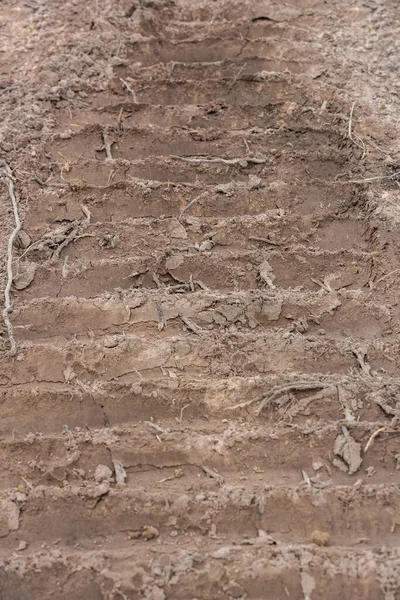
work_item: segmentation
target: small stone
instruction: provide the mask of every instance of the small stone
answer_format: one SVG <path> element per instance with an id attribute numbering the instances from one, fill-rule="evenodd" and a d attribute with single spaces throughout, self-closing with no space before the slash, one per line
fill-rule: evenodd
<path id="1" fill-rule="evenodd" d="M 18 551 L 22 551 L 26 549 L 28 545 L 26 541 L 22 540 L 19 543 L 17 550 Z"/>
<path id="2" fill-rule="evenodd" d="M 263 280 L 270 288 L 275 288 L 275 286 L 273 282 L 276 278 L 273 272 L 273 270 L 271 266 L 267 260 L 264 261 L 264 262 L 260 264 L 259 269 L 259 275 L 262 281 Z"/>
<path id="3" fill-rule="evenodd" d="M 330 534 L 327 532 L 322 531 L 318 530 L 314 530 L 311 535 L 311 542 L 319 546 L 328 546 L 330 541 Z"/>
<path id="4" fill-rule="evenodd" d="M 156 585 L 154 585 L 152 589 L 152 591 L 151 600 L 165 600 L 166 597 L 164 592 L 162 588 L 161 588 Z"/>
<path id="5" fill-rule="evenodd" d="M 176 537 L 180 534 L 179 533 L 177 530 L 173 530 L 172 532 L 171 530 L 170 537 Z"/>
<path id="6" fill-rule="evenodd" d="M 20 510 L 16 503 L 8 499 L 0 500 L 0 537 L 6 537 L 10 531 L 18 530 L 19 526 L 19 520 Z"/>
<path id="7" fill-rule="evenodd" d="M 210 554 L 211 558 L 219 559 L 223 559 L 228 557 L 231 552 L 231 548 L 229 547 L 221 547 Z"/>
<path id="8" fill-rule="evenodd" d="M 126 471 L 123 466 L 119 461 L 113 460 L 113 463 L 115 472 L 115 476 L 116 482 L 118 486 L 124 486 L 126 481 L 127 475 Z"/>
<path id="9" fill-rule="evenodd" d="M 131 539 L 139 539 L 141 536 L 141 531 L 129 531 L 128 534 L 128 538 Z"/>
<path id="10" fill-rule="evenodd" d="M 104 341 L 104 346 L 107 348 L 113 348 L 118 346 L 119 342 L 119 338 L 116 336 L 107 336 Z"/>
<path id="11" fill-rule="evenodd" d="M 262 183 L 261 179 L 257 176 L 253 174 L 250 174 L 249 177 L 247 187 L 250 190 L 255 190 L 260 188 L 261 186 L 262 188 Z"/>
<path id="12" fill-rule="evenodd" d="M 23 248 L 28 248 L 31 243 L 31 239 L 30 237 L 25 231 L 21 230 L 18 235 L 18 240 L 20 244 Z"/>
<path id="13" fill-rule="evenodd" d="M 176 478 L 180 478 L 184 476 L 184 472 L 182 468 L 179 468 L 174 470 L 174 477 Z"/>
<path id="14" fill-rule="evenodd" d="M 13 282 L 14 286 L 18 291 L 24 289 L 30 285 L 34 279 L 37 266 L 36 263 L 32 263 L 27 261 L 19 265 L 19 269 L 18 273 L 14 277 Z"/>
<path id="15" fill-rule="evenodd" d="M 142 533 L 142 537 L 147 540 L 150 540 L 158 537 L 159 533 L 158 529 L 150 525 L 145 525 L 143 528 Z"/>
<path id="16" fill-rule="evenodd" d="M 218 184 L 215 188 L 215 192 L 218 193 L 224 194 L 228 196 L 232 196 L 233 195 L 236 188 L 236 184 L 234 182 L 230 182 L 226 184 Z"/>
<path id="17" fill-rule="evenodd" d="M 141 385 L 139 384 L 133 384 L 130 391 L 135 395 L 138 395 L 142 393 L 143 389 Z"/>
<path id="18" fill-rule="evenodd" d="M 97 482 L 108 481 L 111 479 L 113 474 L 111 470 L 108 466 L 99 464 L 101 465 L 97 466 L 95 471 L 94 478 Z"/>
<path id="19" fill-rule="evenodd" d="M 321 461 L 315 461 L 312 463 L 312 467 L 314 471 L 318 471 L 324 467 L 324 463 Z"/>
<path id="20" fill-rule="evenodd" d="M 72 136 L 70 131 L 68 131 L 60 133 L 60 139 L 67 140 L 65 139 L 70 139 Z"/>
<path id="21" fill-rule="evenodd" d="M 199 249 L 200 252 L 209 251 L 212 249 L 214 244 L 213 243 L 211 240 L 207 239 L 208 240 L 205 240 L 200 244 Z"/>
<path id="22" fill-rule="evenodd" d="M 361 450 L 361 444 L 357 443 L 349 433 L 347 435 L 341 434 L 337 436 L 334 444 L 333 453 L 343 459 L 343 460 L 348 466 L 348 472 L 350 475 L 355 473 L 360 467 L 362 463 Z"/>
<path id="23" fill-rule="evenodd" d="M 180 254 L 176 254 L 166 259 L 165 266 L 167 270 L 172 270 L 176 269 L 181 266 L 184 262 L 184 257 Z"/>

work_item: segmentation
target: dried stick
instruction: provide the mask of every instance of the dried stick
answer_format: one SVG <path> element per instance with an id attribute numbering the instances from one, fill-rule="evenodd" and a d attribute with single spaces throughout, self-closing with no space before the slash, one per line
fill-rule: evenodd
<path id="1" fill-rule="evenodd" d="M 131 93 L 132 97 L 133 103 L 137 104 L 138 103 L 137 98 L 135 92 L 129 83 L 125 80 L 121 78 L 120 79 L 120 80 L 125 88 Z"/>
<path id="2" fill-rule="evenodd" d="M 113 158 L 111 150 L 112 143 L 107 133 L 103 132 L 103 137 L 104 147 L 106 154 L 106 162 L 111 160 L 112 162 Z"/>
<path id="3" fill-rule="evenodd" d="M 365 454 L 372 445 L 376 437 L 378 437 L 381 433 L 385 432 L 392 431 L 390 428 L 383 426 L 385 427 L 381 427 L 374 432 L 370 437 L 368 440 L 364 450 Z"/>
<path id="4" fill-rule="evenodd" d="M 358 136 L 352 133 L 352 122 L 354 110 L 356 103 L 356 101 L 354 101 L 351 107 L 349 120 L 348 135 L 349 139 L 358 147 L 363 150 L 363 153 L 361 159 L 362 161 L 364 158 L 366 153 L 366 149 L 364 141 Z"/>
<path id="5" fill-rule="evenodd" d="M 362 184 L 371 182 L 375 181 L 388 180 L 393 179 L 399 176 L 400 174 L 400 170 L 398 170 L 393 173 L 389 175 L 376 176 L 363 179 L 355 180 L 349 180 L 344 182 L 340 182 L 342 185 L 355 183 L 358 184 Z"/>
<path id="6" fill-rule="evenodd" d="M 279 246 L 283 245 L 279 242 L 277 242 L 270 240 L 271 239 L 255 236 L 249 236 L 248 240 L 253 241 L 269 244 L 273 246 Z"/>
<path id="7" fill-rule="evenodd" d="M 374 284 L 374 286 L 378 285 L 379 283 L 387 278 L 392 275 L 400 271 L 400 269 L 396 269 L 392 271 L 383 276 L 377 280 Z"/>
<path id="8" fill-rule="evenodd" d="M 214 158 L 195 158 L 183 157 L 171 155 L 171 158 L 185 162 L 194 164 L 209 163 L 220 163 L 229 165 L 233 165 L 242 163 L 265 164 L 267 159 L 261 159 L 253 157 L 226 159 L 218 157 Z"/>
<path id="9" fill-rule="evenodd" d="M 1 166 L 12 204 L 13 212 L 14 214 L 15 226 L 9 238 L 8 243 L 7 274 L 7 284 L 4 292 L 5 302 L 3 313 L 3 318 L 7 328 L 11 349 L 11 353 L 13 356 L 16 352 L 16 344 L 13 331 L 13 327 L 9 318 L 9 313 L 12 312 L 12 305 L 10 295 L 11 288 L 13 280 L 12 260 L 13 243 L 21 228 L 21 222 L 19 217 L 17 201 L 14 192 L 14 184 L 12 178 L 12 173 L 10 167 L 5 163 Z"/>
<path id="10" fill-rule="evenodd" d="M 180 220 L 191 207 L 197 202 L 208 195 L 208 192 L 206 191 L 201 194 L 189 202 L 189 203 L 181 212 L 178 218 Z"/>

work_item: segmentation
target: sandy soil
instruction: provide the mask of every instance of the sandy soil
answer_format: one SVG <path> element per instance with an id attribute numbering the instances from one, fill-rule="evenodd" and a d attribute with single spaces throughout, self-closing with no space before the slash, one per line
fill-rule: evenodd
<path id="1" fill-rule="evenodd" d="M 3 0 L 0 7 L 0 162 L 10 167 L 23 225 L 13 249 L 12 326 L 18 350 L 12 354 L 6 324 L 2 320 L 0 343 L 0 594 L 1 600 L 69 600 L 344 599 L 400 600 L 399 295 L 400 160 L 399 129 L 400 8 L 394 0 L 199 1 L 189 0 Z M 5 167 L 0 166 L 0 285 L 5 288 L 8 237 L 15 227 Z"/>

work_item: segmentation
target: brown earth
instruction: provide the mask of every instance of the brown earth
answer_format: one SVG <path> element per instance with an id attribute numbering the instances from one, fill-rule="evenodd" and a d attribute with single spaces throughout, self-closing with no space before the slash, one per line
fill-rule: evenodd
<path id="1" fill-rule="evenodd" d="M 4 322 L 0 342 L 0 600 L 239 599 L 400 599 L 399 276 L 400 181 L 399 126 L 400 9 L 394 0 L 294 0 L 290 3 L 228 0 L 102 0 L 3 0 L 0 7 L 0 161 L 11 168 L 23 227 L 13 248 L 12 324 L 18 351 L 13 355 Z M 5 166 L 0 167 L 1 285 L 6 286 L 7 243 L 14 224 Z"/>

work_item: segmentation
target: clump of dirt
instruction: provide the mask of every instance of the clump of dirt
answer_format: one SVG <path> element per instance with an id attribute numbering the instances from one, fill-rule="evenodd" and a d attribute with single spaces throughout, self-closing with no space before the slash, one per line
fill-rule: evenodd
<path id="1" fill-rule="evenodd" d="M 11 284 L 11 310 L 5 310 L 0 331 L 0 538 L 0 596 L 24 598 L 178 599 L 366 597 L 390 600 L 400 594 L 400 553 L 397 541 L 399 468 L 398 227 L 399 148 L 397 58 L 399 7 L 392 1 L 322 3 L 310 0 L 281 4 L 270 2 L 115 1 L 5 0 L 0 9 L 0 225 L 1 288 Z M 15 195 L 22 228 L 17 223 L 12 191 Z"/>

